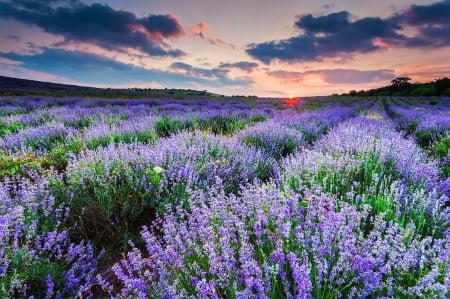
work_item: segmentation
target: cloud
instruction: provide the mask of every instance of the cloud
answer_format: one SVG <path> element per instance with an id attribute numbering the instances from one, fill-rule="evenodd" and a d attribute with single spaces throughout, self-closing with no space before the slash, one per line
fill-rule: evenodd
<path id="1" fill-rule="evenodd" d="M 402 23 L 413 25 L 421 25 L 440 24 L 444 25 L 450 23 L 450 1 L 442 1 L 427 6 L 413 5 L 409 7 L 406 11 L 398 15 L 398 16 Z"/>
<path id="2" fill-rule="evenodd" d="M 219 37 L 209 39 L 210 43 L 215 44 L 223 45 L 228 46 L 234 50 L 237 47 L 232 43 L 227 41 Z"/>
<path id="3" fill-rule="evenodd" d="M 239 61 L 241 62 L 229 63 L 223 63 L 219 65 L 219 68 L 229 69 L 230 68 L 236 68 L 244 71 L 248 73 L 250 73 L 252 72 L 259 67 L 258 63 L 253 62 Z"/>
<path id="4" fill-rule="evenodd" d="M 200 77 L 205 78 L 220 78 L 222 79 L 227 77 L 228 70 L 221 69 L 217 68 L 209 69 L 195 67 L 189 64 L 188 64 L 181 62 L 175 62 L 171 64 L 170 68 L 176 70 L 180 70 L 184 72 L 186 74 L 190 76 Z"/>
<path id="5" fill-rule="evenodd" d="M 368 70 L 370 71 L 347 69 L 333 69 L 331 70 L 321 70 L 315 72 L 322 75 L 323 75 L 325 82 L 332 84 L 362 84 L 383 81 L 389 81 L 395 78 L 394 70 Z"/>
<path id="6" fill-rule="evenodd" d="M 333 8 L 335 6 L 334 3 L 329 3 L 331 4 L 325 4 L 321 6 L 322 9 L 326 9 L 327 10 Z"/>
<path id="7" fill-rule="evenodd" d="M 231 78 L 228 76 L 229 70 L 222 68 L 214 68 L 210 69 L 195 67 L 189 64 L 182 62 L 173 62 L 169 68 L 173 70 L 181 73 L 191 77 L 194 77 L 209 80 L 207 81 L 213 80 L 217 80 L 223 83 L 224 85 L 227 84 L 231 86 L 240 85 L 244 86 L 245 85 L 249 85 L 255 82 L 250 78 Z"/>
<path id="8" fill-rule="evenodd" d="M 300 72 L 292 71 L 278 70 L 276 71 L 267 71 L 266 74 L 271 77 L 278 79 L 282 82 L 286 84 L 295 83 L 299 83 L 304 80 L 304 74 Z"/>
<path id="9" fill-rule="evenodd" d="M 279 70 L 277 71 L 268 71 L 267 74 L 272 77 L 279 79 L 284 82 L 289 83 L 298 83 L 304 81 L 309 76 L 318 76 L 325 82 L 331 84 L 363 84 L 384 81 L 389 81 L 396 77 L 393 70 L 368 70 L 340 69 L 325 69 L 321 70 L 316 70 L 301 72 Z"/>
<path id="10" fill-rule="evenodd" d="M 209 30 L 205 22 L 203 22 L 203 21 L 196 24 L 189 26 L 188 31 L 190 36 L 193 37 L 197 36 L 209 42 L 210 44 L 215 45 L 225 45 L 230 47 L 235 50 L 235 45 L 219 37 L 215 37 L 208 32 Z"/>
<path id="11" fill-rule="evenodd" d="M 202 22 L 199 22 L 199 23 L 189 26 L 189 28 L 188 30 L 190 35 L 193 36 L 198 36 L 202 38 L 203 39 L 205 38 L 205 34 L 208 30 L 206 23 Z"/>
<path id="12" fill-rule="evenodd" d="M 13 3 L 8 0 L 0 1 L 1 18 L 13 19 L 20 22 L 42 28 L 45 32 L 63 36 L 66 42 L 82 42 L 95 44 L 106 49 L 124 51 L 130 47 L 152 56 L 169 56 L 178 57 L 185 54 L 179 49 L 171 49 L 165 40 L 171 38 L 178 38 L 184 35 L 184 29 L 177 19 L 171 15 L 150 15 L 140 18 L 130 12 L 119 10 L 115 10 L 107 5 L 96 3 L 87 5 L 75 0 L 53 0 L 49 1 L 35 0 L 17 0 Z"/>
<path id="13" fill-rule="evenodd" d="M 373 52 L 388 48 L 408 47 L 425 48 L 450 46 L 450 0 L 446 0 L 426 6 L 412 5 L 405 11 L 384 19 L 379 17 L 366 17 L 353 20 L 348 10 L 316 17 L 311 14 L 299 16 L 295 24 L 300 34 L 286 39 L 269 41 L 256 44 L 249 44 L 246 52 L 251 56 L 267 64 L 275 61 L 296 62 L 315 61 L 330 58 L 350 58 L 356 54 Z M 412 28 L 413 35 L 405 35 L 403 30 Z"/>
<path id="14" fill-rule="evenodd" d="M 8 35 L 7 34 L 6 39 L 12 40 L 17 42 L 20 41 L 20 37 L 16 35 Z"/>
<path id="15" fill-rule="evenodd" d="M 342 30 L 349 25 L 349 18 L 348 20 L 350 14 L 346 11 L 341 11 L 341 12 L 329 14 L 329 15 L 319 17 L 315 17 L 310 14 L 301 17 L 295 24 L 298 28 L 306 30 L 308 32 L 314 32 L 333 33 Z"/>
<path id="16" fill-rule="evenodd" d="M 409 47 L 422 47 L 426 48 L 435 47 L 441 47 L 450 45 L 450 0 L 439 2 L 426 6 L 412 5 L 404 12 L 396 15 L 392 18 L 401 24 L 408 27 L 412 27 L 416 29 L 417 33 L 416 35 L 406 40 L 405 45 Z"/>
<path id="17" fill-rule="evenodd" d="M 30 55 L 26 55 L 9 52 L 5 53 L 0 52 L 0 58 L 7 59 L 21 68 L 62 77 L 85 84 L 105 85 L 118 87 L 133 84 L 139 84 L 147 82 L 157 82 L 162 85 L 167 87 L 182 88 L 191 88 L 194 86 L 200 86 L 206 88 L 222 87 L 231 85 L 238 86 L 246 86 L 252 82 L 246 79 L 232 79 L 228 78 L 224 75 L 210 76 L 196 76 L 195 72 L 190 73 L 188 72 L 180 73 L 154 69 L 148 69 L 141 67 L 116 61 L 108 58 L 83 52 L 44 48 L 41 53 Z"/>
<path id="18" fill-rule="evenodd" d="M 271 41 L 258 44 L 250 44 L 246 52 L 252 57 L 261 61 L 266 64 L 270 64 L 272 61 L 276 60 L 292 62 L 301 61 L 311 61 L 320 57 L 320 51 L 314 43 L 314 37 L 312 36 L 302 35 L 304 36 L 300 36 L 278 41 Z"/>

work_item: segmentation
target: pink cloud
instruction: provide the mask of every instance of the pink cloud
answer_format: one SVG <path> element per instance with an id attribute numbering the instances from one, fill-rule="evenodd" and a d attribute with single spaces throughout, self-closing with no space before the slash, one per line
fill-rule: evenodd
<path id="1" fill-rule="evenodd" d="M 375 82 L 380 82 L 389 81 L 395 77 L 394 71 L 385 69 L 381 70 L 366 70 L 344 69 L 325 69 L 321 70 L 314 70 L 302 72 L 278 70 L 279 71 L 268 71 L 266 75 L 279 79 L 285 83 L 298 83 L 308 79 L 314 78 L 314 80 L 320 79 L 322 81 L 329 84 L 365 84 Z"/>
<path id="2" fill-rule="evenodd" d="M 190 36 L 196 36 L 198 35 L 205 34 L 208 30 L 206 23 L 205 23 L 201 21 L 201 22 L 198 23 L 190 26 L 189 27 L 188 29 Z"/>
<path id="3" fill-rule="evenodd" d="M 230 48 L 235 49 L 235 45 L 223 39 L 224 38 L 217 37 L 209 33 L 209 29 L 205 22 L 201 21 L 201 22 L 195 24 L 188 27 L 189 36 L 194 37 L 199 37 L 206 40 L 211 44 L 216 45 L 222 45 L 232 47 Z"/>

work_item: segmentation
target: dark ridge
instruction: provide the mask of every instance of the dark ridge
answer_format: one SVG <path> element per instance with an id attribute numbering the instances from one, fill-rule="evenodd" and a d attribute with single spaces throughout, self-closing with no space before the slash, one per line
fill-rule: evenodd
<path id="1" fill-rule="evenodd" d="M 0 76 L 0 96 L 18 96 L 31 95 L 42 96 L 65 97 L 75 97 L 73 96 L 88 97 L 115 98 L 161 98 L 182 99 L 187 97 L 192 98 L 220 98 L 225 96 L 212 93 L 205 90 L 201 91 L 189 89 L 172 89 L 166 88 L 162 89 L 146 88 L 129 88 L 125 89 L 113 88 L 100 88 L 74 85 L 39 81 Z"/>

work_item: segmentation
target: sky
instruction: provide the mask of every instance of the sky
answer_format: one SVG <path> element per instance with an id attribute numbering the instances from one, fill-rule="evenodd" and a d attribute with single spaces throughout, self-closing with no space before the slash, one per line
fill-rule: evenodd
<path id="1" fill-rule="evenodd" d="M 322 0 L 312 1 L 290 0 L 190 0 L 126 0 L 0 0 L 0 75 L 43 81 L 102 87 L 125 88 L 184 88 L 202 90 L 228 95 L 254 95 L 265 97 L 311 96 L 347 92 L 384 86 L 398 76 L 409 76 L 413 82 L 424 82 L 443 77 L 448 77 L 450 72 L 450 0 L 438 1 L 381 0 L 375 1 L 345 0 Z"/>

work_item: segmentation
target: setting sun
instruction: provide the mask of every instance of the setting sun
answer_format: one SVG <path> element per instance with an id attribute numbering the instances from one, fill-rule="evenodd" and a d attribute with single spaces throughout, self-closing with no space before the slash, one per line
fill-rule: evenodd
<path id="1" fill-rule="evenodd" d="M 298 98 L 294 96 L 290 96 L 286 99 L 285 100 L 285 104 L 289 105 L 290 106 L 294 106 L 298 104 L 299 98 Z"/>

